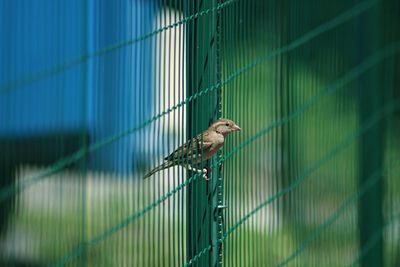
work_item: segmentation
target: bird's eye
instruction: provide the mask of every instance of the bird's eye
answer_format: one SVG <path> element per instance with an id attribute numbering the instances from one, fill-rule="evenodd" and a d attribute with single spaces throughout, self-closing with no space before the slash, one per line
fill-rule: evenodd
<path id="1" fill-rule="evenodd" d="M 229 126 L 229 123 L 224 124 L 227 126 Z"/>

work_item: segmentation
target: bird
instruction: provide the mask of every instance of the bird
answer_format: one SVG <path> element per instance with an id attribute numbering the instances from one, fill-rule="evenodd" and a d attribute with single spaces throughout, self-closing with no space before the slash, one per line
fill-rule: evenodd
<path id="1" fill-rule="evenodd" d="M 193 166 L 209 159 L 223 146 L 225 139 L 230 133 L 240 131 L 241 129 L 236 123 L 229 119 L 221 118 L 215 122 L 205 131 L 190 140 L 178 148 L 164 159 L 165 161 L 160 165 L 153 169 L 142 178 L 145 179 L 160 171 L 170 167 L 180 165 L 197 172 L 203 172 L 203 176 L 207 181 L 207 174 L 210 168 L 205 168 L 200 171 L 193 167 Z"/>

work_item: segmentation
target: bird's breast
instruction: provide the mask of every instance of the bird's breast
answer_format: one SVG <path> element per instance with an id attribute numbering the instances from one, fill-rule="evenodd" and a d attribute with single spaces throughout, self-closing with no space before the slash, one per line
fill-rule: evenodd
<path id="1" fill-rule="evenodd" d="M 212 144 L 205 152 L 204 150 L 204 158 L 207 159 L 214 155 L 222 146 L 224 143 L 224 136 L 220 134 L 216 133 L 213 133 L 210 137 L 210 142 L 211 140 Z"/>
<path id="2" fill-rule="evenodd" d="M 215 139 L 215 143 L 222 146 L 224 143 L 224 136 L 221 134 L 217 134 L 216 132 L 215 136 L 216 134 Z"/>

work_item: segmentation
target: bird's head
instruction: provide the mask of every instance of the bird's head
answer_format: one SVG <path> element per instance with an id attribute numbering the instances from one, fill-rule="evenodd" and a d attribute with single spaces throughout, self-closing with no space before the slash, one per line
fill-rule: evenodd
<path id="1" fill-rule="evenodd" d="M 211 125 L 209 129 L 212 130 L 216 131 L 216 132 L 221 134 L 225 136 L 230 133 L 232 132 L 239 131 L 242 129 L 232 121 L 228 119 L 220 119 Z"/>

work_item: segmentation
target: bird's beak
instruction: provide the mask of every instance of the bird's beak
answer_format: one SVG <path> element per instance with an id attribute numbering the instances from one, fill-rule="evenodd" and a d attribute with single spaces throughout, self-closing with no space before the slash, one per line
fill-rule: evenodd
<path id="1" fill-rule="evenodd" d="M 242 129 L 237 125 L 235 124 L 230 128 L 234 131 L 239 131 Z"/>

